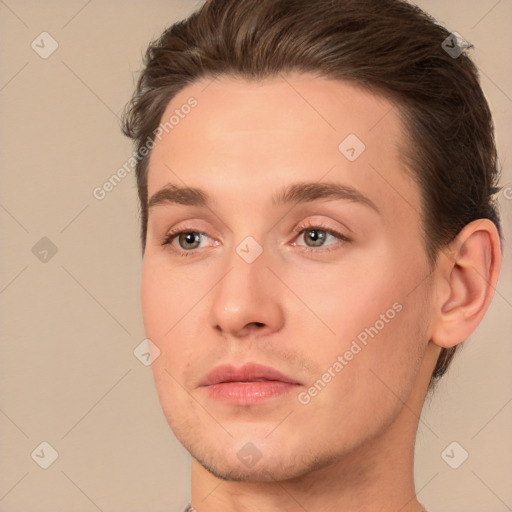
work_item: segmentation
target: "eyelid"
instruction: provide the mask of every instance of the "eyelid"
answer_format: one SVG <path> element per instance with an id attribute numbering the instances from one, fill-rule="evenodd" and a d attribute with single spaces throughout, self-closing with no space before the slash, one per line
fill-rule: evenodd
<path id="1" fill-rule="evenodd" d="M 343 224 L 343 228 L 339 228 L 331 226 L 323 220 L 318 220 L 309 218 L 304 221 L 300 222 L 293 230 L 295 232 L 300 232 L 304 230 L 317 228 L 323 230 L 330 232 L 331 231 L 344 236 L 343 230 L 345 229 L 351 232 L 353 232 L 349 227 Z"/>
<path id="2" fill-rule="evenodd" d="M 202 235 L 211 238 L 215 238 L 212 236 L 207 234 L 208 231 L 214 233 L 217 238 L 221 238 L 220 234 L 214 229 L 212 228 L 210 223 L 206 223 L 200 219 L 190 219 L 181 221 L 176 224 L 171 228 L 167 229 L 163 235 L 159 238 L 162 243 L 172 235 L 177 235 L 184 232 L 191 232 L 198 233 Z"/>

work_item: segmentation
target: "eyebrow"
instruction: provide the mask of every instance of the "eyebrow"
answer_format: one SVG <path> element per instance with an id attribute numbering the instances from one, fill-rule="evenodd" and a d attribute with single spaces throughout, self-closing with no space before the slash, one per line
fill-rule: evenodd
<path id="1" fill-rule="evenodd" d="M 332 182 L 300 182 L 285 186 L 272 197 L 272 205 L 276 207 L 280 205 L 306 203 L 321 200 L 344 200 L 359 203 L 369 207 L 379 213 L 379 209 L 374 202 L 352 187 Z M 181 205 L 201 207 L 210 207 L 211 199 L 209 195 L 201 189 L 193 187 L 182 187 L 169 183 L 152 195 L 148 202 L 148 211 L 156 207 L 176 204 Z"/>

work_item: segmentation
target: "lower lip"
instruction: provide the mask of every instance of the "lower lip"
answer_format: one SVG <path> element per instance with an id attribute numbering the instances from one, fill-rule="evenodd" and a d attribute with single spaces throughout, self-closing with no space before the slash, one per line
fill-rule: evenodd
<path id="1" fill-rule="evenodd" d="M 210 385 L 206 387 L 209 394 L 214 399 L 233 404 L 243 405 L 259 403 L 267 399 L 278 397 L 289 392 L 299 385 L 280 381 L 257 381 L 255 382 L 229 382 Z"/>

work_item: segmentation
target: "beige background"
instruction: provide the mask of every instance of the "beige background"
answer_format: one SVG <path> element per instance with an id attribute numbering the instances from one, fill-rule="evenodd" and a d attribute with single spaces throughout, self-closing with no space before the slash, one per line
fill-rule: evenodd
<path id="1" fill-rule="evenodd" d="M 189 498 L 189 458 L 168 427 L 159 406 L 150 371 L 132 353 L 144 337 L 138 297 L 140 258 L 135 178 L 131 174 L 101 201 L 93 198 L 92 189 L 102 185 L 131 155 L 131 145 L 120 135 L 118 116 L 129 98 L 144 48 L 164 27 L 192 11 L 199 3 L 191 0 L 109 1 L 30 1 L 0 0 L 0 108 L 1 166 L 0 215 L 2 250 L 0 280 L 2 335 L 0 350 L 0 512 L 90 512 L 182 511 Z M 432 512 L 500 512 L 512 509 L 512 362 L 511 336 L 512 300 L 510 247 L 506 247 L 504 267 L 491 310 L 474 336 L 466 344 L 430 404 L 425 406 L 418 436 L 415 474 L 420 498 Z M 507 48 L 511 48 L 512 1 L 508 0 L 423 0 L 418 4 L 474 44 L 483 86 L 493 111 L 504 174 L 502 184 L 512 188 L 512 72 Z M 455 440 L 470 454 L 458 470 L 447 466 L 440 453 Z M 49 32 L 59 45 L 54 54 L 43 60 L 30 46 L 43 30 Z M 43 440 L 51 444 L 60 456 L 45 471 L 30 456 Z M 44 236 L 57 247 L 57 253 L 42 263 L 31 249 Z M 511 233 L 512 190 L 499 194 L 506 233 Z"/>

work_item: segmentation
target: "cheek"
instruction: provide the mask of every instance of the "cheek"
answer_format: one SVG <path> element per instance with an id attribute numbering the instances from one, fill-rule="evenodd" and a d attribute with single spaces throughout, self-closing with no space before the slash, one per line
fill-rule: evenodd
<path id="1" fill-rule="evenodd" d="M 143 267 L 141 281 L 140 298 L 142 314 L 145 332 L 147 337 L 155 341 L 159 344 L 157 341 L 165 331 L 169 313 L 168 306 L 166 303 L 168 298 L 164 295 L 163 291 L 165 287 L 161 280 L 157 280 L 153 272 L 149 271 Z"/>
<path id="2" fill-rule="evenodd" d="M 394 250 L 366 260 L 362 257 L 356 262 L 327 267 L 321 267 L 308 273 L 308 280 L 304 281 L 298 273 L 290 272 L 288 281 L 299 296 L 307 298 L 305 302 L 314 315 L 306 323 L 304 315 L 300 320 L 301 340 L 304 349 L 324 372 L 333 371 L 338 377 L 333 387 L 342 386 L 345 392 L 356 392 L 376 386 L 386 393 L 386 384 L 401 390 L 406 383 L 411 383 L 419 367 L 419 356 L 426 345 L 424 320 L 427 316 L 424 307 L 424 288 L 421 284 L 428 272 L 419 265 L 410 263 L 422 258 L 408 259 Z M 338 361 L 341 355 L 343 370 L 337 365 L 338 373 L 333 366 Z M 310 339 L 315 339 L 314 352 L 311 349 Z M 387 384 L 379 383 L 379 377 Z"/>
<path id="3" fill-rule="evenodd" d="M 176 404 L 186 402 L 187 396 L 179 384 L 181 371 L 185 370 L 191 360 L 190 352 L 193 348 L 193 343 L 182 343 L 188 339 L 183 330 L 187 325 L 186 321 L 180 321 L 190 308 L 184 293 L 188 287 L 179 285 L 179 278 L 176 273 L 169 270 L 165 264 L 159 264 L 155 258 L 148 257 L 143 262 L 141 279 L 140 298 L 145 335 L 157 346 L 160 352 L 158 357 L 153 361 L 151 367 L 158 396 L 166 417 L 172 426 L 180 419 L 175 416 L 180 409 Z"/>
<path id="4" fill-rule="evenodd" d="M 199 322 L 197 315 L 201 308 L 197 307 L 207 291 L 212 285 L 209 280 L 203 275 L 192 280 L 187 272 L 174 269 L 170 267 L 168 262 L 158 257 L 148 254 L 143 263 L 141 276 L 140 297 L 144 328 L 146 336 L 156 344 L 160 351 L 160 355 L 152 364 L 155 374 L 160 374 L 164 369 L 174 375 L 185 370 L 197 357 L 201 352 L 201 341 L 197 329 Z M 204 287 L 199 283 L 204 282 Z M 168 375 L 166 379 L 171 380 Z"/>
<path id="5" fill-rule="evenodd" d="M 156 378 L 157 374 L 160 379 L 165 376 L 162 372 L 166 369 L 170 370 L 168 362 L 174 360 L 169 351 L 172 346 L 172 339 L 175 333 L 173 327 L 178 321 L 177 314 L 181 312 L 178 298 L 181 294 L 181 290 L 176 290 L 176 283 L 171 281 L 170 273 L 164 270 L 150 258 L 145 256 L 142 269 L 140 292 L 140 300 L 145 334 L 160 350 L 160 356 L 152 364 L 152 368 Z"/>
<path id="6" fill-rule="evenodd" d="M 319 266 L 308 269 L 308 279 L 304 280 L 304 272 L 300 270 L 289 270 L 285 280 L 303 301 L 309 312 L 300 322 L 305 323 L 307 317 L 312 317 L 305 326 L 309 325 L 319 333 L 325 334 L 325 346 L 332 346 L 337 349 L 343 348 L 345 342 L 355 337 L 366 328 L 380 320 L 380 315 L 391 309 L 389 316 L 394 316 L 393 304 L 402 301 L 404 297 L 403 287 L 396 278 L 396 273 L 389 263 L 382 259 L 376 264 L 374 259 L 370 262 L 358 261 L 354 263 L 342 261 L 339 265 Z M 290 303 L 290 307 L 305 308 L 301 304 L 294 302 L 295 306 Z"/>
<path id="7" fill-rule="evenodd" d="M 175 271 L 161 258 L 150 254 L 146 254 L 143 261 L 141 278 L 140 297 L 144 327 L 148 336 L 153 335 L 157 339 L 163 337 L 184 313 L 184 308 L 189 301 L 191 294 L 186 292 L 191 289 L 181 282 L 183 274 Z"/>

